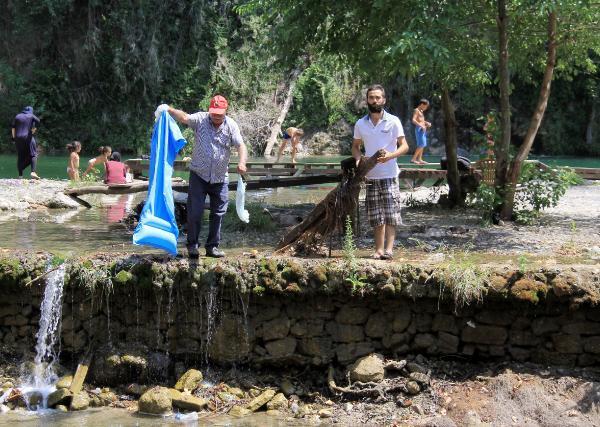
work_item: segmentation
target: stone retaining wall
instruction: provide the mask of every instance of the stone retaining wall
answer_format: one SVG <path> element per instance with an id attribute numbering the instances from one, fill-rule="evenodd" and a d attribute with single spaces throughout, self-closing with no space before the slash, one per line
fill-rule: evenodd
<path id="1" fill-rule="evenodd" d="M 96 365 L 111 368 L 96 372 L 96 378 L 108 384 L 118 375 L 140 375 L 140 370 L 149 369 L 148 356 L 212 361 L 226 363 L 325 365 L 331 363 L 349 364 L 359 357 L 375 351 L 391 356 L 413 353 L 513 360 L 555 364 L 588 366 L 600 362 L 600 310 L 593 290 L 600 287 L 597 270 L 520 272 L 505 270 L 498 272 L 490 271 L 480 300 L 461 307 L 455 303 L 450 278 L 437 269 L 402 265 L 366 264 L 361 267 L 362 282 L 353 284 L 345 278 L 348 274 L 342 263 L 309 261 L 273 260 L 206 262 L 191 267 L 187 262 L 134 257 L 118 259 L 98 259 L 70 264 L 67 269 L 61 332 L 63 353 L 84 354 L 91 342 L 97 350 Z M 12 349 L 32 350 L 35 344 L 43 286 L 42 280 L 28 286 L 24 284 L 42 273 L 48 261 L 47 254 L 0 261 L 0 341 Z"/>

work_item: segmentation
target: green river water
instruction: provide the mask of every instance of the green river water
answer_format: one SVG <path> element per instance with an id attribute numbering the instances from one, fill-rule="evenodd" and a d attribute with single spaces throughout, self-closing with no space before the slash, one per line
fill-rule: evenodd
<path id="1" fill-rule="evenodd" d="M 67 179 L 66 169 L 68 161 L 68 156 L 52 156 L 41 155 L 38 160 L 38 173 L 42 178 L 63 179 Z M 531 159 L 538 159 L 543 162 L 550 165 L 580 167 L 600 168 L 600 158 L 582 157 L 540 157 L 532 156 Z M 16 155 L 0 154 L 0 179 L 5 178 L 15 178 L 18 176 L 16 166 Z M 346 156 L 308 156 L 299 158 L 299 162 L 338 162 Z M 425 156 L 425 160 L 432 162 L 432 167 L 437 167 L 439 160 L 439 156 Z M 89 157 L 82 156 L 80 160 L 80 164 L 82 168 L 87 164 Z M 408 163 L 410 160 L 410 156 L 402 156 L 399 160 L 400 163 Z M 253 159 L 259 161 L 264 161 L 264 159 Z M 25 175 L 28 176 L 29 170 L 28 168 Z M 186 173 L 179 176 L 185 177 Z M 285 157 L 284 160 L 290 160 Z"/>

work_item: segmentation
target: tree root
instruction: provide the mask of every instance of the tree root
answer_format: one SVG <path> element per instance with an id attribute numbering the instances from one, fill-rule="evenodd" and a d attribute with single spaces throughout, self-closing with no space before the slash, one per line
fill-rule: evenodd
<path id="1" fill-rule="evenodd" d="M 341 394 L 345 397 L 357 399 L 362 398 L 376 398 L 376 402 L 387 402 L 393 400 L 390 395 L 396 393 L 405 391 L 405 384 L 406 380 L 404 378 L 385 380 L 379 383 L 373 382 L 356 382 L 347 387 L 343 387 L 336 385 L 334 377 L 334 370 L 333 366 L 329 366 L 327 383 L 331 392 L 335 394 Z"/>

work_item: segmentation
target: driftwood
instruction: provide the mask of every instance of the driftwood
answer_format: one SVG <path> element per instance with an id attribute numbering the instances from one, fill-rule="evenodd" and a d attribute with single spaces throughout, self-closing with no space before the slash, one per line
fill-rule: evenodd
<path id="1" fill-rule="evenodd" d="M 338 186 L 327 195 L 310 213 L 305 219 L 286 234 L 281 240 L 276 248 L 276 253 L 281 253 L 302 248 L 309 250 L 319 244 L 328 235 L 344 228 L 346 216 L 353 218 L 356 211 L 361 184 L 368 172 L 376 166 L 379 157 L 385 154 L 384 150 L 380 150 L 369 158 L 362 156 L 357 167 L 353 158 L 342 161 L 342 180 Z"/>

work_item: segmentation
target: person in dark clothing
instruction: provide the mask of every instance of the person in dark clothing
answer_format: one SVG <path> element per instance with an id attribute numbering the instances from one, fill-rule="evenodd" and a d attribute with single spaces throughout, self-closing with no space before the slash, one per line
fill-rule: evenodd
<path id="1" fill-rule="evenodd" d="M 33 113 L 33 108 L 30 106 L 26 106 L 23 111 L 15 116 L 12 123 L 12 137 L 16 147 L 17 153 L 17 166 L 20 179 L 22 178 L 24 169 L 31 165 L 31 179 L 40 179 L 36 172 L 37 160 L 37 148 L 34 136 L 40 121 Z"/>

